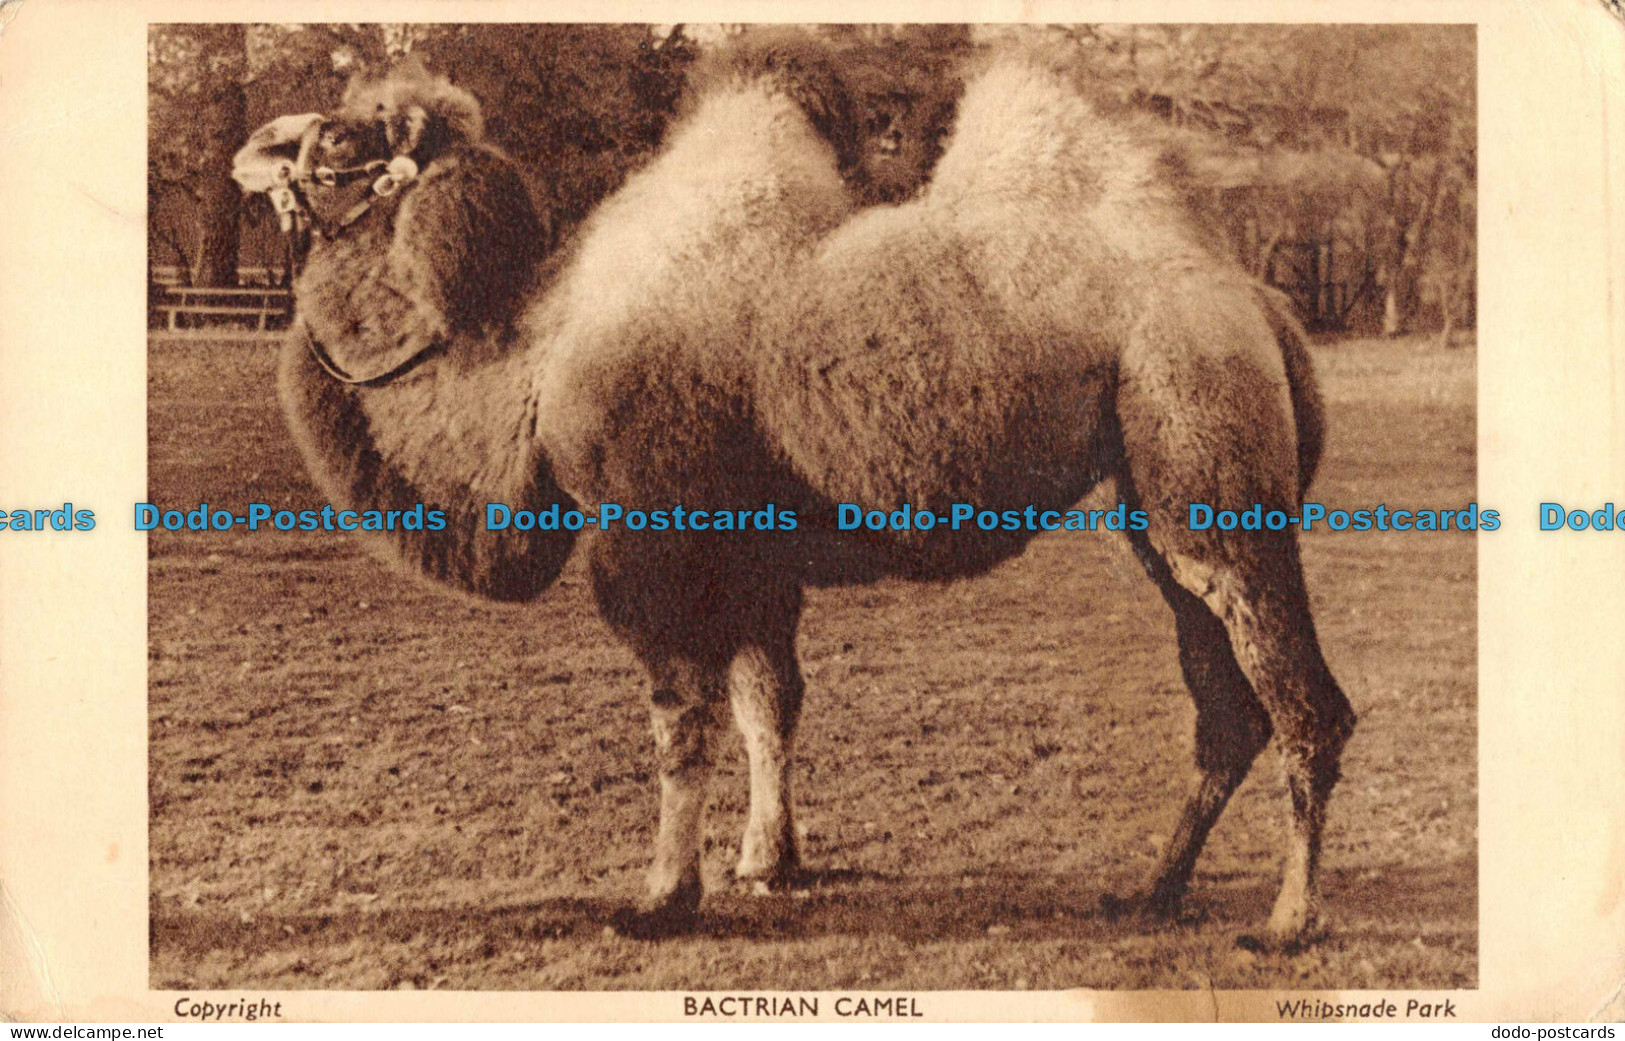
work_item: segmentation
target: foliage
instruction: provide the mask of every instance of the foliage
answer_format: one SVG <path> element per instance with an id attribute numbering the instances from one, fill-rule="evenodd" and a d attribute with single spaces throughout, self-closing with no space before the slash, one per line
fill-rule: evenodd
<path id="1" fill-rule="evenodd" d="M 195 203 L 190 240 L 172 224 L 159 223 L 156 238 L 176 253 L 190 278 L 208 286 L 235 282 L 239 239 L 240 194 L 229 177 L 229 160 L 244 138 L 246 113 L 243 84 L 247 71 L 246 33 L 243 25 L 155 25 L 149 33 L 150 99 L 148 174 L 150 213 L 160 215 L 165 190 L 184 193 Z"/>
<path id="2" fill-rule="evenodd" d="M 235 54 L 207 36 L 217 27 L 164 26 L 153 29 L 149 45 L 150 123 L 149 178 L 151 256 L 195 267 L 201 185 L 229 173 L 229 158 L 253 127 L 280 114 L 330 108 L 354 74 L 382 69 L 393 58 L 411 51 L 482 98 L 490 137 L 522 162 L 544 207 L 561 228 L 577 221 L 658 143 L 695 48 L 679 29 L 658 35 L 648 26 L 594 25 L 250 25 Z M 250 202 L 250 249 L 242 262 L 276 260 L 278 249 L 268 206 L 259 198 Z M 246 119 L 197 119 L 209 100 L 238 89 L 246 96 Z M 207 146 L 212 138 L 230 138 L 230 149 Z"/>
<path id="3" fill-rule="evenodd" d="M 1198 139 L 1218 222 L 1226 226 L 1245 264 L 1295 290 L 1307 318 L 1329 327 L 1380 327 L 1389 334 L 1472 320 L 1476 178 L 1476 51 L 1473 27 L 1458 25 L 1136 25 L 1059 29 L 1079 50 L 1082 77 L 1108 96 L 1153 112 Z M 1332 284 L 1346 289 L 1346 301 L 1326 298 Z"/>
<path id="4" fill-rule="evenodd" d="M 441 26 L 414 28 L 410 48 L 432 68 L 444 71 L 483 101 L 489 135 L 532 173 L 541 207 L 561 227 L 576 223 L 657 145 L 680 92 L 682 74 L 695 50 L 679 29 L 661 37 L 644 25 L 546 25 Z"/>

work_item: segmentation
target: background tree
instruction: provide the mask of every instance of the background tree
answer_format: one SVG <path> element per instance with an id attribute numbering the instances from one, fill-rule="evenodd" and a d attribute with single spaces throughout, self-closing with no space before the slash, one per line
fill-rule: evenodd
<path id="1" fill-rule="evenodd" d="M 149 37 L 151 116 L 149 120 L 149 203 L 159 203 L 165 188 L 187 193 L 195 202 L 192 234 L 185 237 L 169 226 L 159 233 L 159 240 L 174 252 L 192 282 L 210 287 L 236 284 L 241 193 L 230 177 L 230 160 L 249 130 L 244 86 L 247 72 L 247 31 L 245 25 L 195 25 L 154 26 Z"/>
<path id="2" fill-rule="evenodd" d="M 482 100 L 488 136 L 515 157 L 532 176 L 532 188 L 559 231 L 579 221 L 658 145 L 681 89 L 683 73 L 696 51 L 680 25 L 661 32 L 644 25 L 508 25 L 412 26 L 406 45 L 431 68 L 445 73 Z"/>
<path id="3" fill-rule="evenodd" d="M 1051 27 L 1050 34 L 1077 48 L 1079 79 L 1107 101 L 1140 109 L 1160 118 L 1190 160 L 1213 223 L 1225 228 L 1245 265 L 1294 289 L 1306 318 L 1340 329 L 1351 324 L 1394 333 L 1472 320 L 1476 116 L 1474 31 L 1471 26 L 1325 25 L 1124 25 Z M 1348 299 L 1325 300 L 1328 282 L 1346 286 Z"/>
<path id="4" fill-rule="evenodd" d="M 696 50 L 680 27 L 601 25 L 498 25 L 436 26 L 334 25 L 157 26 L 149 36 L 149 264 L 172 263 L 198 285 L 235 285 L 238 267 L 276 263 L 281 251 L 268 202 L 255 196 L 244 209 L 241 191 L 230 179 L 230 159 L 252 128 L 279 114 L 330 108 L 353 75 L 384 69 L 392 58 L 411 52 L 482 98 L 489 137 L 520 160 L 557 231 L 579 220 L 657 145 L 681 88 L 682 74 Z"/>
<path id="5" fill-rule="evenodd" d="M 272 113 L 312 110 L 330 104 L 353 71 L 384 60 L 383 32 L 380 26 L 188 24 L 153 26 L 149 32 L 149 270 L 161 260 L 178 266 L 182 279 L 201 286 L 237 285 L 244 232 L 263 222 L 269 207 L 260 199 L 245 213 L 243 192 L 230 177 L 231 159 L 251 130 Z"/>

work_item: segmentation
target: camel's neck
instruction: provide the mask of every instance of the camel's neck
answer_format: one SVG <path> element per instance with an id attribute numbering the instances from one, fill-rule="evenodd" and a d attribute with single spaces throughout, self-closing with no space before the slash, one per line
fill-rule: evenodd
<path id="1" fill-rule="evenodd" d="M 553 580 L 570 552 L 571 534 L 488 530 L 486 507 L 491 503 L 533 511 L 557 504 L 565 511 L 573 505 L 553 480 L 549 463 L 536 446 L 533 425 L 524 394 L 524 351 L 481 364 L 459 365 L 448 356 L 432 360 L 397 383 L 362 390 L 337 383 L 314 361 L 296 330 L 284 351 L 280 392 L 292 432 L 318 485 L 334 505 L 387 516 L 390 511 L 439 510 L 445 519 L 441 529 L 388 529 L 373 538 L 383 555 L 418 573 L 463 590 L 503 600 L 529 599 Z"/>
<path id="2" fill-rule="evenodd" d="M 422 493 L 441 501 L 508 502 L 523 495 L 533 457 L 533 437 L 525 394 L 525 368 L 530 360 L 522 349 L 505 357 L 461 364 L 452 359 L 430 360 L 410 377 L 391 385 L 357 392 L 357 405 L 367 418 L 374 444 L 383 460 Z"/>
<path id="3" fill-rule="evenodd" d="M 494 151 L 471 146 L 449 150 L 435 159 L 395 204 L 391 221 L 382 208 L 314 250 L 296 288 L 301 319 L 285 354 L 280 383 L 285 412 L 313 475 L 334 504 L 374 511 L 440 510 L 447 520 L 443 528 L 380 534 L 386 553 L 413 569 L 467 590 L 505 599 L 529 597 L 554 577 L 568 552 L 568 540 L 485 529 L 487 503 L 532 509 L 562 501 L 548 464 L 535 447 L 525 392 L 529 345 L 514 329 L 515 311 L 536 291 L 537 259 L 547 244 L 527 190 L 513 163 Z M 360 376 L 387 372 L 409 359 L 422 358 L 409 372 L 380 386 L 354 387 L 337 381 L 316 361 L 303 336 L 307 329 L 339 369 Z"/>

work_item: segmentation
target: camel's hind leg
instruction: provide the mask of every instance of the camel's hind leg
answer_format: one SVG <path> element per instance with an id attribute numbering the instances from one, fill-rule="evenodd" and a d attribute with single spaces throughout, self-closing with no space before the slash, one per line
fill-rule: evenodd
<path id="1" fill-rule="evenodd" d="M 1195 751 L 1197 772 L 1181 816 L 1146 887 L 1129 900 L 1107 899 L 1109 910 L 1138 910 L 1160 918 L 1176 915 L 1209 832 L 1269 739 L 1271 730 L 1270 718 L 1238 665 L 1225 627 L 1199 598 L 1179 584 L 1143 532 L 1131 532 L 1129 537 L 1134 549 L 1174 613 L 1182 674 L 1197 708 Z"/>
<path id="2" fill-rule="evenodd" d="M 1326 665 L 1318 645 L 1300 569 L 1295 537 L 1292 532 L 1249 532 L 1249 539 L 1218 553 L 1207 540 L 1161 550 L 1177 583 L 1197 595 L 1222 622 L 1237 660 L 1268 716 L 1284 760 L 1294 817 L 1281 886 L 1268 926 L 1266 940 L 1273 945 L 1287 945 L 1306 939 L 1317 925 L 1318 895 L 1316 879 L 1328 799 L 1339 777 L 1340 754 L 1353 730 L 1356 715 Z"/>
<path id="3" fill-rule="evenodd" d="M 1294 816 L 1281 889 L 1268 925 L 1268 941 L 1282 946 L 1302 940 L 1313 929 L 1317 910 L 1316 875 L 1329 795 L 1338 778 L 1341 752 L 1354 728 L 1355 714 L 1322 658 L 1303 580 L 1295 531 L 1189 530 L 1188 509 L 1193 502 L 1236 511 L 1255 505 L 1294 513 L 1300 500 L 1296 434 L 1274 337 L 1244 296 L 1221 284 L 1176 280 L 1160 285 L 1156 300 L 1120 358 L 1116 408 L 1123 455 L 1124 497 L 1145 510 L 1150 522 L 1143 539 L 1176 584 L 1201 601 L 1223 626 L 1233 657 L 1267 714 L 1285 763 Z M 1197 826 L 1217 816 L 1217 792 L 1231 781 L 1219 775 L 1199 789 L 1182 833 L 1171 845 L 1165 875 L 1172 884 L 1201 845 Z M 1239 769 L 1239 753 L 1221 750 L 1216 734 L 1206 753 L 1224 770 Z M 1206 685 L 1205 696 L 1242 700 L 1233 678 Z M 1199 637 L 1205 624 L 1188 609 L 1180 633 Z M 1210 650 L 1201 657 L 1211 663 L 1219 657 Z"/>
<path id="4" fill-rule="evenodd" d="M 795 653 L 795 635 L 801 599 L 798 591 L 757 619 L 756 631 L 744 644 L 730 666 L 729 687 L 734 718 L 742 734 L 749 759 L 750 795 L 748 819 L 735 872 L 738 878 L 777 886 L 794 878 L 799 862 L 790 801 L 791 744 L 803 701 L 804 682 Z"/>

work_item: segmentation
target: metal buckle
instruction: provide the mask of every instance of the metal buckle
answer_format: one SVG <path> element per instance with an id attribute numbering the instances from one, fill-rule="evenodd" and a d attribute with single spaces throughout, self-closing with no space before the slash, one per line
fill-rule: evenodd
<path id="1" fill-rule="evenodd" d="M 387 163 L 385 174 L 379 177 L 373 184 L 373 192 L 380 197 L 390 197 L 405 183 L 415 178 L 419 171 L 417 164 L 409 155 L 398 155 Z"/>

